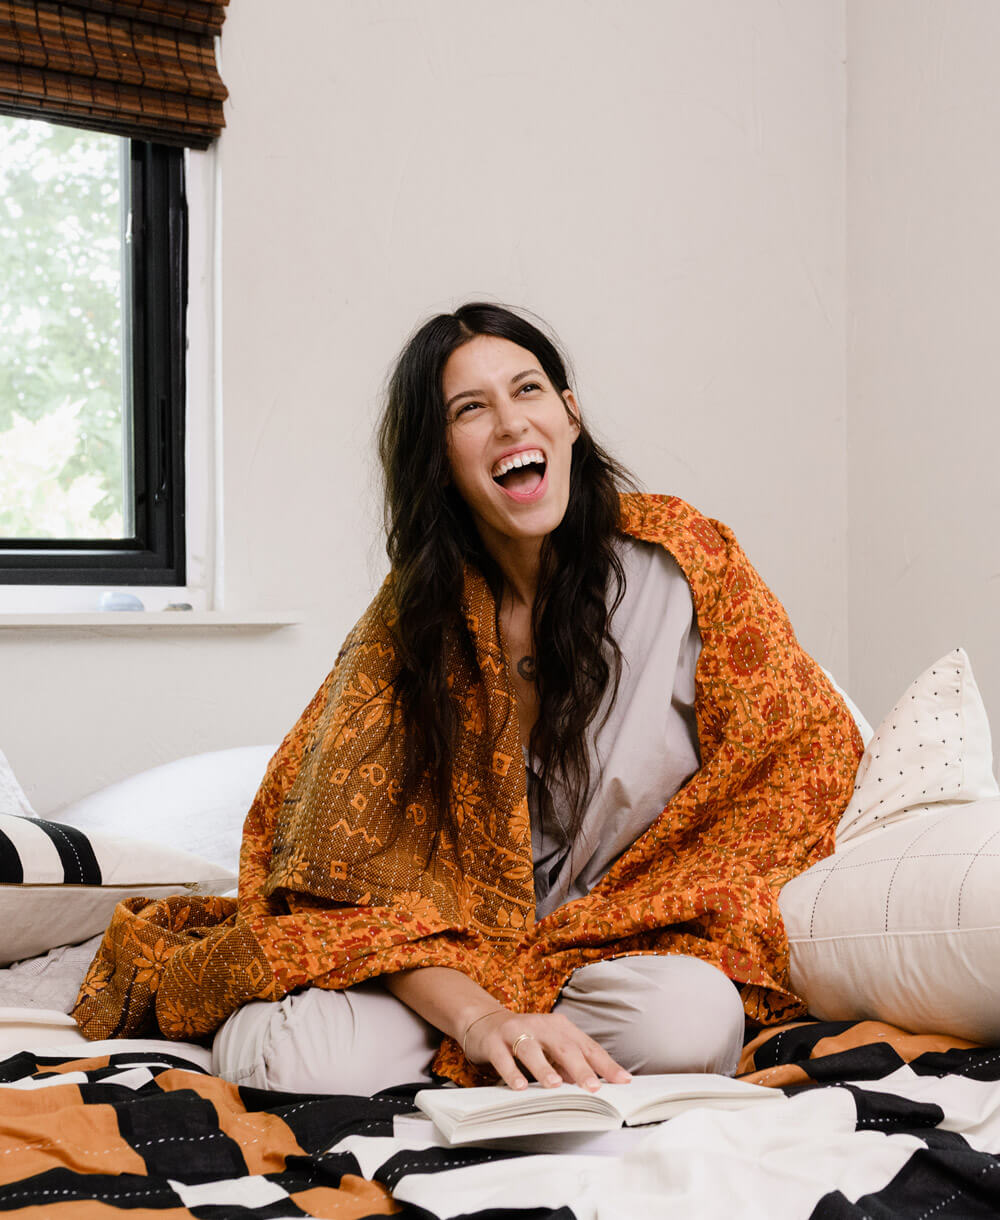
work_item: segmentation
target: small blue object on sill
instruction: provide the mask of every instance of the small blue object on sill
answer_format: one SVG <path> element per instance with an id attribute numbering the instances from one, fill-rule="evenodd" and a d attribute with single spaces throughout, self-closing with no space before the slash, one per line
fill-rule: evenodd
<path id="1" fill-rule="evenodd" d="M 142 611 L 146 608 L 138 596 L 129 593 L 108 591 L 102 594 L 98 604 L 99 611 Z"/>

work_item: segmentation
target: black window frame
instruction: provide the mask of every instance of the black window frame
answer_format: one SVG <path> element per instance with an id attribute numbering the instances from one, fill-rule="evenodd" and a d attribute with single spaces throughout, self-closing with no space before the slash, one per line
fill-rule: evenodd
<path id="1" fill-rule="evenodd" d="M 0 584 L 43 585 L 107 585 L 184 586 L 186 572 L 184 442 L 186 319 L 188 287 L 188 220 L 184 178 L 184 151 L 178 147 L 132 140 L 129 148 L 131 225 L 129 302 L 131 350 L 122 354 L 131 360 L 133 452 L 133 537 L 107 540 L 17 539 L 0 537 Z"/>

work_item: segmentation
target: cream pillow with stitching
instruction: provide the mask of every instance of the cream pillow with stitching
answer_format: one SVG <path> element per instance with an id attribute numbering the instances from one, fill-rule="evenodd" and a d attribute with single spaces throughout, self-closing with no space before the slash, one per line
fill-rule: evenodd
<path id="1" fill-rule="evenodd" d="M 832 1020 L 881 1019 L 915 1032 L 942 1032 L 986 1043 L 1000 1042 L 1000 792 L 992 772 L 992 748 L 987 716 L 965 652 L 958 648 L 933 665 L 913 683 L 876 731 L 861 761 L 855 793 L 838 826 L 836 852 L 784 886 L 778 898 L 789 939 L 791 984 L 817 1018 Z"/>

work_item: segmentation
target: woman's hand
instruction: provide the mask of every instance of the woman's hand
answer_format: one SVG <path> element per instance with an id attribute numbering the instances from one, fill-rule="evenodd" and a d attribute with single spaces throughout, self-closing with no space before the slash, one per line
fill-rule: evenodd
<path id="1" fill-rule="evenodd" d="M 626 1083 L 632 1077 L 593 1040 L 561 1014 L 520 1014 L 501 1007 L 493 996 L 461 972 L 450 967 L 418 967 L 389 975 L 384 980 L 390 992 L 437 1028 L 456 1039 L 471 1063 L 491 1064 L 506 1084 L 519 1090 L 529 1083 L 521 1068 L 550 1088 L 567 1081 L 592 1091 L 600 1086 L 599 1076 L 611 1083 Z"/>
<path id="2" fill-rule="evenodd" d="M 521 1069 L 525 1069 L 545 1087 L 554 1087 L 566 1081 L 593 1091 L 600 1087 L 600 1076 L 610 1083 L 627 1083 L 632 1077 L 608 1053 L 564 1016 L 557 1014 L 519 1014 L 502 1008 L 477 1018 L 469 1024 L 463 1041 L 466 1057 L 475 1064 L 491 1064 L 505 1083 L 513 1089 L 522 1089 L 529 1083 Z"/>

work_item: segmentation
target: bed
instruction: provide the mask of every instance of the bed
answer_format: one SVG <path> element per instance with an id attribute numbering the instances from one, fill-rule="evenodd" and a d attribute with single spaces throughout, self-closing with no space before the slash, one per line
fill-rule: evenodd
<path id="1" fill-rule="evenodd" d="M 181 1045 L 140 1043 L 93 1044 L 82 1054 L 25 1050 L 1 1062 L 3 1145 L 0 1203 L 2 1209 L 38 1207 L 45 1216 L 96 1201 L 140 1215 L 245 1217 L 404 1215 L 441 1218 L 588 1220 L 645 1217 L 971 1217 L 1000 1215 L 1000 1051 L 956 1048 L 950 1039 L 907 1035 L 881 1023 L 807 1022 L 772 1032 L 746 1052 L 749 1078 L 781 1087 L 787 1099 L 769 1108 L 764 1122 L 755 1110 L 727 1113 L 696 1110 L 635 1134 L 634 1146 L 617 1155 L 531 1155 L 446 1147 L 393 1137 L 393 1119 L 413 1110 L 412 1089 L 403 1088 L 368 1098 L 279 1094 L 235 1087 L 214 1076 Z"/>
<path id="2" fill-rule="evenodd" d="M 809 1001 L 814 1018 L 758 1033 L 746 1046 L 739 1075 L 780 1090 L 784 1097 L 761 1113 L 691 1110 L 667 1122 L 628 1133 L 611 1153 L 575 1144 L 557 1155 L 449 1147 L 407 1122 L 416 1086 L 405 1086 L 368 1098 L 276 1093 L 236 1087 L 213 1075 L 208 1046 L 153 1040 L 84 1041 L 67 1014 L 101 928 L 123 887 L 134 892 L 219 892 L 232 884 L 241 817 L 271 749 L 258 747 L 183 760 L 112 787 L 47 819 L 36 818 L 9 770 L 0 765 L 0 944 L 7 964 L 0 974 L 0 1209 L 36 1209 L 37 1214 L 245 1217 L 406 1215 L 425 1218 L 607 1220 L 611 1217 L 970 1217 L 1000 1215 L 1000 847 L 1000 792 L 993 777 L 989 730 L 968 661 L 958 649 L 917 678 L 868 742 L 854 797 L 841 822 L 836 853 L 784 888 L 781 901 L 791 946 L 793 983 Z M 141 808 L 145 841 L 126 841 Z"/>

